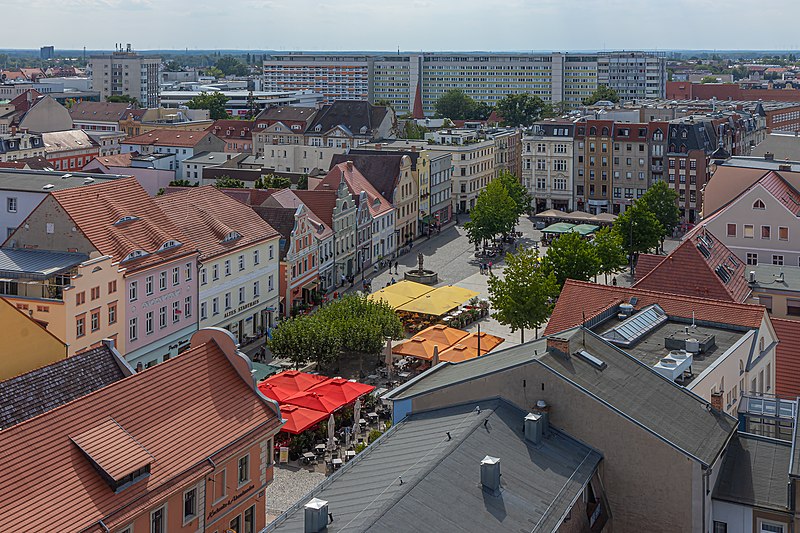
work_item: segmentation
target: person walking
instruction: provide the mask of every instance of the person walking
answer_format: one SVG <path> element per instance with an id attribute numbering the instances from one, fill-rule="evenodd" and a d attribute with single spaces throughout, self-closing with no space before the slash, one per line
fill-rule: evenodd
<path id="1" fill-rule="evenodd" d="M 492 275 L 492 263 L 493 262 L 489 261 L 488 266 L 488 271 L 489 275 Z"/>
<path id="2" fill-rule="evenodd" d="M 395 274 L 398 274 L 398 263 L 396 260 L 394 264 Z"/>

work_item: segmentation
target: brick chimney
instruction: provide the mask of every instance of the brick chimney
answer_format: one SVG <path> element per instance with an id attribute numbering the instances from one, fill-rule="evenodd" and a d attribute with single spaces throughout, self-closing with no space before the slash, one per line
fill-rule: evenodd
<path id="1" fill-rule="evenodd" d="M 352 171 L 353 169 L 353 163 L 352 161 L 348 161 L 347 160 L 346 165 L 348 171 Z"/>
<path id="2" fill-rule="evenodd" d="M 571 353 L 569 339 L 561 337 L 552 336 L 547 338 L 547 348 L 549 352 L 553 352 L 559 355 L 569 357 L 570 353 Z"/>
<path id="3" fill-rule="evenodd" d="M 770 161 L 774 160 L 774 154 L 770 152 L 766 152 L 764 155 L 764 159 L 768 161 Z"/>
<path id="4" fill-rule="evenodd" d="M 12 125 L 10 128 L 10 133 L 12 137 L 16 135 L 17 133 L 17 127 L 16 125 Z"/>
<path id="5" fill-rule="evenodd" d="M 380 143 L 376 143 L 375 145 L 375 149 L 379 151 L 381 150 L 382 144 Z"/>
<path id="6" fill-rule="evenodd" d="M 722 392 L 713 392 L 711 395 L 711 407 L 717 411 L 721 412 L 723 411 L 723 407 Z"/>

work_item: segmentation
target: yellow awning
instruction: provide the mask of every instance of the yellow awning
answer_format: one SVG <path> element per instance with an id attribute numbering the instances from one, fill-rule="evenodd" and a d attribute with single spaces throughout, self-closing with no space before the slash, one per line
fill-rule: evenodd
<path id="1" fill-rule="evenodd" d="M 470 290 L 457 287 L 448 286 L 436 289 L 420 297 L 398 307 L 396 309 L 400 311 L 438 316 L 440 316 L 457 307 L 470 299 L 479 294 Z"/>
<path id="2" fill-rule="evenodd" d="M 369 299 L 375 301 L 385 301 L 390 306 L 395 309 L 402 305 L 412 301 L 412 298 L 401 295 L 388 292 L 382 289 L 368 296 Z"/>
<path id="3" fill-rule="evenodd" d="M 417 298 L 434 290 L 433 288 L 426 285 L 406 280 L 402 280 L 394 284 L 388 286 L 377 292 L 386 292 L 404 296 L 410 299 Z"/>

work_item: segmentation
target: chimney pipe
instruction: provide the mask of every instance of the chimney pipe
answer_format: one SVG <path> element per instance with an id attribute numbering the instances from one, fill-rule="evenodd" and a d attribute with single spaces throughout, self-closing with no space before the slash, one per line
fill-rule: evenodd
<path id="1" fill-rule="evenodd" d="M 319 533 L 327 529 L 328 521 L 328 502 L 317 498 L 312 498 L 304 507 L 304 533 Z"/>
<path id="2" fill-rule="evenodd" d="M 764 159 L 768 161 L 770 161 L 774 160 L 774 154 L 770 152 L 766 152 L 764 155 Z"/>
<path id="3" fill-rule="evenodd" d="M 532 411 L 533 413 L 541 416 L 542 436 L 549 436 L 549 423 L 550 413 L 551 407 L 543 400 L 538 400 L 535 407 Z"/>
<path id="4" fill-rule="evenodd" d="M 346 165 L 348 171 L 352 171 L 353 169 L 353 163 L 352 161 L 348 161 L 347 160 Z"/>
<path id="5" fill-rule="evenodd" d="M 542 414 L 528 413 L 524 419 L 524 438 L 532 444 L 537 445 L 541 443 L 543 432 Z"/>
<path id="6" fill-rule="evenodd" d="M 480 472 L 482 488 L 487 492 L 494 495 L 499 494 L 500 488 L 500 459 L 486 455 L 480 464 Z"/>
<path id="7" fill-rule="evenodd" d="M 558 355 L 569 357 L 570 351 L 569 339 L 560 337 L 553 336 L 547 338 L 547 347 L 548 351 L 552 351 Z"/>

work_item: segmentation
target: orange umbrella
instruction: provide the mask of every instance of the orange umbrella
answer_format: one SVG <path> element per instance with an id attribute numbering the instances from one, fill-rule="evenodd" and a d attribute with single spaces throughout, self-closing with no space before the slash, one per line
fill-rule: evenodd
<path id="1" fill-rule="evenodd" d="M 472 333 L 453 346 L 439 354 L 440 361 L 446 361 L 455 363 L 478 357 L 478 333 Z M 504 341 L 502 338 L 484 333 L 480 333 L 480 355 L 484 355 Z"/>
<path id="2" fill-rule="evenodd" d="M 499 345 L 504 342 L 503 338 L 482 332 L 480 334 L 480 355 L 484 355 L 495 348 Z M 471 333 L 457 343 L 474 349 L 477 355 L 478 343 L 478 333 Z"/>
<path id="3" fill-rule="evenodd" d="M 403 356 L 408 356 L 430 361 L 433 357 L 434 347 L 437 343 L 428 340 L 420 337 L 414 337 L 393 347 L 392 352 L 393 354 Z"/>
<path id="4" fill-rule="evenodd" d="M 442 350 L 458 342 L 469 334 L 465 331 L 449 327 L 441 324 L 437 324 L 429 327 L 419 332 L 415 337 L 420 337 L 439 345 L 441 351 Z"/>

